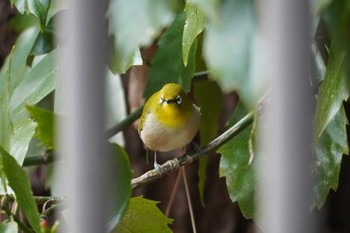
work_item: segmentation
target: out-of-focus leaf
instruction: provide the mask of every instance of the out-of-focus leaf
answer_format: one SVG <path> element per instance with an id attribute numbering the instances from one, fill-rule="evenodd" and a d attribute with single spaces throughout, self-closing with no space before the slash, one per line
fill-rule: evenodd
<path id="1" fill-rule="evenodd" d="M 34 26 L 37 22 L 35 16 L 31 15 L 27 15 L 17 14 L 11 19 L 10 24 L 11 29 L 17 32 L 22 32 L 29 28 L 30 27 Z"/>
<path id="2" fill-rule="evenodd" d="M 116 144 L 113 144 L 113 163 L 115 175 L 112 200 L 110 200 L 110 207 L 108 221 L 108 227 L 109 231 L 113 230 L 120 221 L 127 208 L 131 194 L 131 177 L 132 179 L 131 168 L 127 154 L 123 148 Z"/>
<path id="3" fill-rule="evenodd" d="M 121 221 L 114 230 L 113 233 L 140 233 L 138 232 L 147 233 L 171 233 L 172 231 L 168 226 L 173 220 L 168 218 L 160 211 L 156 205 L 158 202 L 150 200 L 145 199 L 140 197 L 135 197 L 130 200 L 129 206 L 124 216 Z"/>
<path id="4" fill-rule="evenodd" d="M 185 65 L 186 66 L 188 62 L 188 57 L 191 47 L 193 43 L 197 37 L 204 29 L 206 24 L 206 20 L 203 14 L 199 8 L 198 10 L 198 6 L 194 4 L 187 0 L 185 8 L 186 16 L 186 20 L 184 28 L 183 37 L 182 51 L 183 57 L 183 61 Z"/>
<path id="5" fill-rule="evenodd" d="M 126 62 L 135 52 L 140 46 L 149 46 L 160 33 L 162 29 L 171 22 L 174 16 L 173 10 L 174 4 L 174 0 L 145 0 L 141 1 L 135 0 L 124 1 L 120 0 L 112 0 L 109 5 L 107 13 L 109 21 L 109 31 L 116 39 L 114 44 L 118 54 L 120 54 L 120 59 L 122 64 Z"/>
<path id="6" fill-rule="evenodd" d="M 10 147 L 10 154 L 15 158 L 18 163 L 18 164 L 22 165 L 27 152 L 31 140 L 34 134 L 35 130 L 35 124 L 31 119 L 27 118 L 22 118 L 15 122 L 13 126 L 13 132 L 11 136 Z"/>
<path id="7" fill-rule="evenodd" d="M 341 165 L 342 159 L 343 154 L 348 154 L 349 150 L 347 141 L 346 124 L 348 123 L 343 106 L 334 117 L 329 123 L 324 130 L 322 134 L 318 139 L 315 146 L 314 172 L 316 183 L 314 188 L 315 200 L 314 205 L 320 208 L 322 207 L 331 188 L 336 191 L 338 186 L 339 178 L 339 173 Z"/>
<path id="8" fill-rule="evenodd" d="M 21 33 L 17 39 L 14 48 L 13 52 L 11 56 L 12 56 L 11 67 L 9 64 L 10 56 L 7 57 L 5 62 L 0 72 L 0 87 L 3 87 L 4 85 L 7 69 L 6 67 L 10 67 L 11 78 L 10 81 L 10 96 L 12 95 L 13 91 L 22 80 L 26 77 L 27 70 L 26 64 L 26 60 L 38 32 L 38 30 L 34 27 L 26 30 Z M 2 88 L 0 88 L 0 96 L 1 94 Z"/>
<path id="9" fill-rule="evenodd" d="M 113 74 L 122 74 L 126 72 L 131 66 L 136 65 L 142 65 L 143 62 L 142 59 L 140 52 L 138 48 L 132 53 L 129 54 L 129 57 L 125 58 L 122 58 L 120 53 L 118 53 L 117 49 L 112 44 L 112 49 L 111 58 L 109 62 L 109 67 Z"/>
<path id="10" fill-rule="evenodd" d="M 314 7 L 315 11 L 315 12 L 319 14 L 329 6 L 333 1 L 334 0 L 318 0 L 314 1 L 315 3 Z"/>
<path id="11" fill-rule="evenodd" d="M 155 92 L 159 90 L 164 84 L 172 82 L 180 84 L 185 92 L 189 91 L 191 84 L 191 79 L 193 75 L 195 67 L 195 59 L 196 43 L 193 43 L 189 53 L 187 66 L 184 65 L 182 55 L 182 39 L 185 22 L 185 14 L 181 12 L 176 18 L 172 25 L 168 28 L 159 41 L 159 45 L 154 58 L 152 64 L 148 77 L 148 82 L 144 94 L 147 99 Z"/>
<path id="12" fill-rule="evenodd" d="M 43 30 L 44 26 L 45 28 L 48 11 L 51 3 L 51 0 L 11 0 L 11 3 L 14 4 L 18 11 L 22 14 L 33 14 L 39 21 L 40 25 Z"/>
<path id="13" fill-rule="evenodd" d="M 316 43 L 313 43 L 311 49 L 312 47 L 312 52 L 314 60 L 315 71 L 315 75 L 318 81 L 321 82 L 324 80 L 327 68 L 325 63 L 322 57 L 322 55 L 320 51 L 317 47 Z"/>
<path id="14" fill-rule="evenodd" d="M 120 75 L 113 75 L 112 72 L 108 72 L 106 79 L 106 118 L 106 129 L 108 129 L 127 117 L 127 109 L 124 90 L 121 79 Z M 109 139 L 109 142 L 124 146 L 124 140 L 123 133 L 121 132 Z"/>
<path id="15" fill-rule="evenodd" d="M 8 65 L 3 68 L 4 71 L 4 75 L 0 76 L 0 83 L 2 83 L 2 86 L 0 86 L 0 141 L 0 145 L 7 150 L 9 149 L 10 145 L 10 136 L 12 132 L 12 128 L 13 128 L 10 116 L 10 91 L 11 69 L 13 55 L 13 51 L 15 50 L 12 50 L 8 59 L 8 63 L 5 65 Z"/>
<path id="16" fill-rule="evenodd" d="M 343 68 L 345 52 L 338 53 L 332 45 L 331 47 L 328 62 L 327 69 L 324 80 L 319 89 L 317 97 L 316 114 L 316 118 L 315 137 L 320 137 L 324 130 L 342 106 L 344 100 L 347 100 L 349 97 L 349 90 L 347 86 L 347 83 Z"/>
<path id="17" fill-rule="evenodd" d="M 332 41 L 332 45 L 337 52 L 338 53 L 342 53 L 343 51 L 347 51 L 344 58 L 343 66 L 344 72 L 347 78 L 346 81 L 347 89 L 350 90 L 350 44 L 349 35 L 348 30 L 349 32 L 350 12 L 350 1 L 342 0 L 332 1 L 330 5 L 322 12 L 322 18 L 324 21 L 328 32 Z"/>
<path id="18" fill-rule="evenodd" d="M 53 50 L 54 48 L 54 46 L 53 35 L 51 31 L 44 30 L 44 31 L 39 33 L 38 36 L 35 41 L 31 51 L 30 53 L 33 55 L 39 55 L 47 53 Z"/>
<path id="19" fill-rule="evenodd" d="M 223 91 L 241 90 L 249 80 L 251 61 L 251 51 L 253 46 L 254 18 L 254 10 L 252 0 L 240 1 L 242 0 L 231 0 L 222 2 L 220 10 L 220 20 L 218 24 L 210 23 L 208 27 L 204 42 L 204 56 L 209 69 L 213 72 L 213 77 L 218 81 Z"/>
<path id="20" fill-rule="evenodd" d="M 9 183 L 9 186 L 14 190 L 16 197 L 17 202 L 22 209 L 28 221 L 32 227 L 36 231 L 34 232 L 40 233 L 40 225 L 39 227 L 40 218 L 36 203 L 33 196 L 29 179 L 26 172 L 21 168 L 13 157 L 9 154 L 0 146 L 0 157 L 2 161 L 3 165 L 2 169 Z"/>
<path id="21" fill-rule="evenodd" d="M 11 153 L 13 153 L 13 156 L 17 159 L 19 164 L 22 163 L 28 148 L 28 144 L 32 137 L 34 128 L 29 119 L 22 119 L 22 121 L 17 122 L 13 123 L 10 114 L 10 97 L 12 73 L 12 64 L 14 52 L 14 48 L 10 54 L 7 61 L 6 65 L 4 68 L 5 71 L 3 76 L 0 76 L 3 85 L 0 92 L 0 146 Z M 3 171 L 1 169 L 0 173 L 1 179 L 5 193 L 7 190 L 5 183 L 6 182 Z M 6 165 L 4 165 L 3 160 L 0 160 L 0 166 L 1 168 Z"/>
<path id="22" fill-rule="evenodd" d="M 0 116 L 1 114 L 0 123 L 0 145 L 7 149 L 9 148 L 10 140 L 9 134 L 10 135 L 12 131 L 12 124 L 10 119 L 9 108 L 9 102 L 5 92 L 4 94 L 0 96 Z"/>
<path id="23" fill-rule="evenodd" d="M 219 10 L 220 0 L 190 0 L 188 1 L 194 4 L 197 4 L 198 6 L 205 15 L 213 24 L 218 24 L 219 20 L 219 16 L 220 14 Z"/>
<path id="24" fill-rule="evenodd" d="M 248 139 L 249 141 L 251 126 L 243 131 L 236 137 L 232 139 L 220 148 L 218 151 L 221 155 L 220 166 L 220 176 L 225 177 L 228 190 L 230 198 L 233 202 L 237 201 L 241 210 L 243 215 L 247 218 L 253 218 L 255 215 L 255 201 L 254 197 L 255 189 L 255 184 L 256 182 L 254 176 L 255 173 L 254 168 L 255 161 L 251 165 L 248 164 L 250 156 L 249 154 Z"/>
<path id="25" fill-rule="evenodd" d="M 199 34 L 196 40 L 197 42 L 197 47 L 195 55 L 195 72 L 202 72 L 207 71 L 207 69 L 203 56 L 203 50 L 201 49 L 203 46 L 203 32 L 200 34 Z"/>
<path id="26" fill-rule="evenodd" d="M 201 143 L 201 145 L 204 145 L 211 141 L 217 135 L 219 128 L 219 117 L 223 104 L 223 96 L 219 87 L 216 82 L 210 81 L 204 81 L 200 82 L 196 82 L 194 86 L 196 99 L 200 107 L 201 115 L 201 123 L 199 131 Z M 199 184 L 198 182 L 200 196 L 202 205 L 204 205 L 204 186 L 206 178 L 207 165 L 208 161 L 208 157 L 206 156 L 199 160 L 199 171 L 198 169 L 199 177 Z M 210 93 L 210 98 L 208 98 L 208 93 Z"/>
<path id="27" fill-rule="evenodd" d="M 37 131 L 35 135 L 48 149 L 55 149 L 55 145 L 54 134 L 55 136 L 54 127 L 55 118 L 54 113 L 53 113 L 45 109 L 34 106 L 28 105 L 27 104 L 26 108 L 30 114 L 30 115 L 34 120 L 37 124 Z"/>
<path id="28" fill-rule="evenodd" d="M 5 233 L 17 233 L 18 231 L 18 226 L 16 222 L 13 221 L 9 222 L 0 224 L 0 232 Z"/>
<path id="29" fill-rule="evenodd" d="M 346 0 L 338 0 L 336 1 L 332 1 L 327 5 L 322 13 L 322 18 L 324 21 L 333 42 L 333 46 L 339 51 L 344 50 L 345 48 L 349 49 L 349 36 L 348 32 L 350 16 L 350 2 Z"/>
<path id="30" fill-rule="evenodd" d="M 54 90 L 55 86 L 55 78 L 58 71 L 56 61 L 55 63 L 56 54 L 54 51 L 46 56 L 27 74 L 25 78 L 17 87 L 14 91 L 10 103 L 10 107 L 11 115 L 12 119 L 20 118 L 26 115 L 25 104 L 34 105 L 47 95 Z"/>

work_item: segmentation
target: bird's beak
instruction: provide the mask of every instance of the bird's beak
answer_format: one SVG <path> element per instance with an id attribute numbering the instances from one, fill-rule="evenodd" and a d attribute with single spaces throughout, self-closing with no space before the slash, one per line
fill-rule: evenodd
<path id="1" fill-rule="evenodd" d="M 176 103 L 176 100 L 172 99 L 170 99 L 166 100 L 166 102 L 167 104 Z"/>

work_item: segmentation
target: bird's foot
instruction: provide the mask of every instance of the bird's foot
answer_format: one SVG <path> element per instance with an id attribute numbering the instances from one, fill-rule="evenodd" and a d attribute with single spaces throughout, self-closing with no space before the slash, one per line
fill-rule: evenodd
<path id="1" fill-rule="evenodd" d="M 157 157 L 155 152 L 154 159 L 154 168 L 160 175 L 162 173 L 162 169 L 160 164 L 157 163 Z"/>
<path id="2" fill-rule="evenodd" d="M 198 144 L 194 142 L 192 142 L 192 144 L 194 148 L 194 150 L 198 153 L 200 158 L 201 158 L 206 154 L 204 152 Z"/>
<path id="3" fill-rule="evenodd" d="M 160 164 L 158 164 L 155 160 L 154 164 L 154 168 L 157 172 L 161 174 L 162 172 L 162 168 Z"/>

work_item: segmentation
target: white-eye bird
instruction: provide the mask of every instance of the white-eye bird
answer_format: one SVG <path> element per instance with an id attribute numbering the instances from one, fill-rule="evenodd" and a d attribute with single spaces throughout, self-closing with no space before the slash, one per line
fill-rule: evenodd
<path id="1" fill-rule="evenodd" d="M 180 85 L 174 83 L 170 83 L 163 86 L 161 90 L 152 95 L 145 104 L 143 110 L 138 128 L 138 132 L 145 146 L 155 152 L 154 166 L 156 170 L 160 171 L 160 167 L 157 163 L 156 158 L 156 152 L 167 152 L 172 150 L 184 148 L 187 145 L 192 141 L 198 131 L 200 123 L 200 112 L 198 107 L 192 103 L 183 90 L 182 90 Z"/>

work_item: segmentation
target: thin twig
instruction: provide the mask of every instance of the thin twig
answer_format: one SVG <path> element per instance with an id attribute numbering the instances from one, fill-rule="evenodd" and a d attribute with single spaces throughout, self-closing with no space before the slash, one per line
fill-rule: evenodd
<path id="1" fill-rule="evenodd" d="M 191 164 L 194 161 L 199 159 L 200 155 L 196 150 L 186 153 L 181 156 L 171 160 L 169 160 L 162 165 L 161 166 L 161 172 L 156 171 L 155 169 L 151 170 L 140 176 L 136 178 L 132 179 L 131 183 L 132 189 L 137 188 L 143 186 L 152 182 L 159 179 L 169 173 L 180 169 L 180 167 Z M 247 127 L 253 122 L 254 117 L 254 113 L 252 112 L 244 117 L 232 127 L 228 129 L 222 134 L 206 145 L 200 148 L 200 153 L 205 154 L 214 151 L 224 144 L 229 140 L 235 136 Z"/>
<path id="2" fill-rule="evenodd" d="M 36 204 L 41 205 L 45 203 L 46 202 L 50 201 L 50 203 L 55 204 L 66 201 L 67 199 L 66 197 L 62 197 L 44 196 L 34 196 L 34 201 L 35 199 Z M 15 196 L 11 194 L 7 194 L 5 195 L 0 195 L 0 200 L 6 199 L 7 202 L 11 202 L 15 201 Z"/>
<path id="3" fill-rule="evenodd" d="M 180 179 L 182 175 L 181 171 L 180 173 L 179 171 L 178 174 L 172 190 L 171 193 L 167 206 L 165 214 L 168 218 L 170 216 L 170 212 L 175 199 L 175 196 L 177 192 L 179 184 Z"/>
<path id="4" fill-rule="evenodd" d="M 208 76 L 210 73 L 210 71 L 202 71 L 194 73 L 193 78 L 192 77 L 193 82 L 203 81 L 208 80 Z"/>
<path id="5" fill-rule="evenodd" d="M 186 196 L 188 204 L 189 210 L 191 221 L 191 222 L 193 233 L 197 233 L 195 221 L 193 208 L 190 194 L 189 187 L 187 180 L 187 176 L 186 174 L 185 167 L 182 167 L 179 171 L 183 173 L 183 178 L 185 189 Z"/>
<path id="6" fill-rule="evenodd" d="M 43 155 L 30 157 L 26 157 L 23 162 L 23 167 L 30 166 L 32 166 L 40 164 L 48 164 L 58 159 L 54 156 L 54 152 L 52 151 L 46 151 Z"/>
<path id="7" fill-rule="evenodd" d="M 54 204 L 48 208 L 43 211 L 40 216 L 42 218 L 47 219 L 49 217 L 53 214 L 54 214 L 57 209 L 59 209 L 61 211 L 66 209 L 67 207 L 66 203 L 61 203 L 57 204 Z"/>

